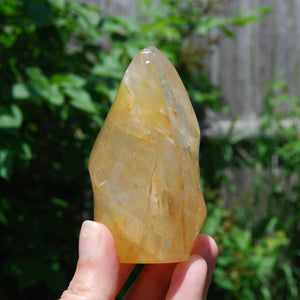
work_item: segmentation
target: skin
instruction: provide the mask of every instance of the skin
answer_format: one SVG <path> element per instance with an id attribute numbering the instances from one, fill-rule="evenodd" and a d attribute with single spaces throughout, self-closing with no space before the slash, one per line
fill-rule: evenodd
<path id="1" fill-rule="evenodd" d="M 131 264 L 120 264 L 116 247 L 112 236 L 110 232 L 103 224 L 92 221 L 85 221 L 82 225 L 79 241 L 79 258 L 74 276 L 67 290 L 62 293 L 61 300 L 113 300 L 116 296 L 133 269 L 135 265 Z M 195 238 L 189 261 L 176 264 L 150 264 L 145 266 L 138 278 L 128 291 L 124 299 L 128 300 L 141 299 L 145 300 L 150 299 L 154 300 L 165 299 L 170 300 L 187 299 L 192 300 L 201 299 L 205 299 L 212 276 L 214 267 L 218 256 L 218 249 L 214 240 L 206 235 L 200 234 Z"/>

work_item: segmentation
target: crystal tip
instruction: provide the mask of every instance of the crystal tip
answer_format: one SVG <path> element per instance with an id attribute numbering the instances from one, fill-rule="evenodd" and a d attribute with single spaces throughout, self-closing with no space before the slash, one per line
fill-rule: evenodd
<path id="1" fill-rule="evenodd" d="M 149 54 L 154 52 L 156 49 L 155 47 L 151 46 L 152 47 L 143 48 L 145 49 L 141 50 L 141 53 Z"/>

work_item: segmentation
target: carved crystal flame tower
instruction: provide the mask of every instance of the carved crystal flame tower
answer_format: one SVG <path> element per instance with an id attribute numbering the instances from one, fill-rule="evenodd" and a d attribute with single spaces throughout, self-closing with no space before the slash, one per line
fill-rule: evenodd
<path id="1" fill-rule="evenodd" d="M 206 218 L 206 206 L 201 192 L 198 156 L 200 139 L 200 129 L 190 101 L 182 82 L 175 69 L 168 59 L 153 46 L 139 52 L 129 66 L 123 78 L 115 100 L 106 119 L 103 127 L 96 140 L 90 157 L 89 168 L 94 194 L 94 218 L 108 227 L 111 231 L 117 245 L 121 263 L 164 263 L 184 261 L 188 259 L 194 237 L 198 233 Z"/>

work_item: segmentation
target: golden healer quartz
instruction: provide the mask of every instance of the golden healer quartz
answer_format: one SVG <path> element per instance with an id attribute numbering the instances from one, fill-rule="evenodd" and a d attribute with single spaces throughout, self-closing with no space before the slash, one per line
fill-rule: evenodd
<path id="1" fill-rule="evenodd" d="M 201 190 L 198 158 L 200 138 L 199 125 L 183 83 L 172 64 L 160 51 L 152 46 L 139 52 L 133 60 L 126 71 L 113 104 L 93 147 L 89 163 L 89 169 L 94 195 L 94 218 L 109 228 L 115 240 L 121 263 L 167 263 L 184 261 L 188 259 L 194 237 L 198 233 L 206 218 L 206 208 Z"/>

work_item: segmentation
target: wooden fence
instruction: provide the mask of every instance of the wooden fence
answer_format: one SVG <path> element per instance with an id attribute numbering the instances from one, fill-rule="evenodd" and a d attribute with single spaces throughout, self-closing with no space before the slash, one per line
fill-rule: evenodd
<path id="1" fill-rule="evenodd" d="M 214 53 L 209 60 L 211 80 L 222 87 L 225 100 L 229 105 L 232 115 L 242 115 L 244 118 L 251 119 L 258 117 L 263 110 L 266 87 L 269 82 L 273 80 L 277 72 L 282 71 L 283 77 L 288 83 L 290 92 L 295 95 L 300 94 L 300 1 L 296 0 L 280 1 L 282 0 L 231 0 L 224 9 L 224 14 L 228 16 L 232 15 L 236 11 L 242 9 L 247 13 L 262 6 L 268 6 L 273 8 L 273 12 L 266 16 L 262 22 L 235 29 L 236 39 L 224 39 L 221 43 L 219 47 L 214 49 Z"/>
<path id="2" fill-rule="evenodd" d="M 247 14 L 256 9 L 263 6 L 273 7 L 273 11 L 261 22 L 233 29 L 237 38 L 233 39 L 226 38 L 218 45 L 213 48 L 212 54 L 207 60 L 207 66 L 212 82 L 221 87 L 223 94 L 223 101 L 229 106 L 230 112 L 229 117 L 217 116 L 218 123 L 205 130 L 204 134 L 212 137 L 223 135 L 227 127 L 230 127 L 230 120 L 234 117 L 239 116 L 246 121 L 238 121 L 236 128 L 238 134 L 242 132 L 249 136 L 258 133 L 259 123 L 259 118 L 263 112 L 267 86 L 275 77 L 278 72 L 282 72 L 283 79 L 287 81 L 289 88 L 288 92 L 295 95 L 300 95 L 300 0 L 227 0 L 224 5 L 222 14 L 229 17 L 234 15 L 238 10 L 242 10 Z M 118 14 L 133 16 L 138 12 L 137 6 L 138 0 L 89 0 L 88 2 L 101 8 L 104 13 L 109 15 Z M 157 5 L 160 0 L 156 0 Z"/>

